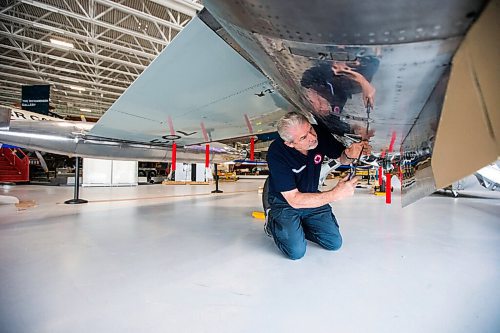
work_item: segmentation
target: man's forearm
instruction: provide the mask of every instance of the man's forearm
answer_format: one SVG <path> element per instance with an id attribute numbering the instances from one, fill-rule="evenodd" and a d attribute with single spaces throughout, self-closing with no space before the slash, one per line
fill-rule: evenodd
<path id="1" fill-rule="evenodd" d="M 294 208 L 314 208 L 319 207 L 339 199 L 337 193 L 335 188 L 328 191 L 317 193 L 304 193 L 298 192 L 291 198 L 287 199 L 288 203 Z"/>

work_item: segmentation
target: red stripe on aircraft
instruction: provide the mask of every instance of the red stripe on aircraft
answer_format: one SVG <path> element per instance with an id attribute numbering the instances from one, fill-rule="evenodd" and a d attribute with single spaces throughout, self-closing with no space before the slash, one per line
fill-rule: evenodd
<path id="1" fill-rule="evenodd" d="M 396 138 L 396 132 L 394 131 L 393 130 L 391 140 L 389 148 L 389 152 L 392 152 L 394 147 L 394 145 Z"/>
<path id="2" fill-rule="evenodd" d="M 205 123 L 201 122 L 200 125 L 205 142 L 209 142 L 209 137 L 204 124 Z"/>
<path id="3" fill-rule="evenodd" d="M 244 114 L 244 116 L 247 126 L 248 129 L 250 134 L 253 134 L 253 128 L 249 119 L 247 115 L 248 114 Z"/>
<path id="4" fill-rule="evenodd" d="M 175 131 L 174 129 L 173 122 L 170 116 L 168 116 L 167 120 L 170 132 L 170 135 L 175 135 Z"/>

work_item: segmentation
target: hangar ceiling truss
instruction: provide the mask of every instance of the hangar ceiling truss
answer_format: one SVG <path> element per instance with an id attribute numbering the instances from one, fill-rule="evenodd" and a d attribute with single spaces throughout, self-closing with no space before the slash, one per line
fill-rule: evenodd
<path id="1" fill-rule="evenodd" d="M 51 104 L 53 111 L 62 115 L 100 117 L 124 91 L 202 7 L 199 1 L 179 0 L 27 0 L 0 0 L 0 104 L 15 105 L 21 103 L 21 85 L 44 84 L 51 84 Z"/>

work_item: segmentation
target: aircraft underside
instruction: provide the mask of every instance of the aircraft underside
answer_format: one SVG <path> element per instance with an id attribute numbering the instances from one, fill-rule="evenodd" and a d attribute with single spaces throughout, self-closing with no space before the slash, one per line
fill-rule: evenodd
<path id="1" fill-rule="evenodd" d="M 354 137 L 369 141 L 379 159 L 379 163 L 387 170 L 396 169 L 401 181 L 404 206 L 437 190 L 431 160 L 450 73 L 452 59 L 470 26 L 481 12 L 487 1 L 474 1 L 456 0 L 437 3 L 431 0 L 420 2 L 409 1 L 384 3 L 369 1 L 315 1 L 311 2 L 269 1 L 233 2 L 209 0 L 205 2 L 208 11 L 200 14 L 201 19 L 231 45 L 239 45 L 235 50 L 273 79 L 275 88 L 293 105 L 304 113 L 313 115 L 316 121 L 324 123 L 336 135 Z"/>

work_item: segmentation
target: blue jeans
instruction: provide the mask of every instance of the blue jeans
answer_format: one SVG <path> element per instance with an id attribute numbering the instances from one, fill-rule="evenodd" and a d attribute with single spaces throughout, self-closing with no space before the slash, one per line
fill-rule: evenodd
<path id="1" fill-rule="evenodd" d="M 269 201 L 271 208 L 269 214 L 268 227 L 278 248 L 282 251 L 284 255 L 293 260 L 299 259 L 303 257 L 306 251 L 306 239 L 315 243 L 328 250 L 338 250 L 342 244 L 342 238 L 339 231 L 339 227 L 330 205 L 327 204 L 323 206 L 315 208 L 306 208 L 296 209 L 292 207 L 286 202 L 273 196 L 269 196 Z"/>

